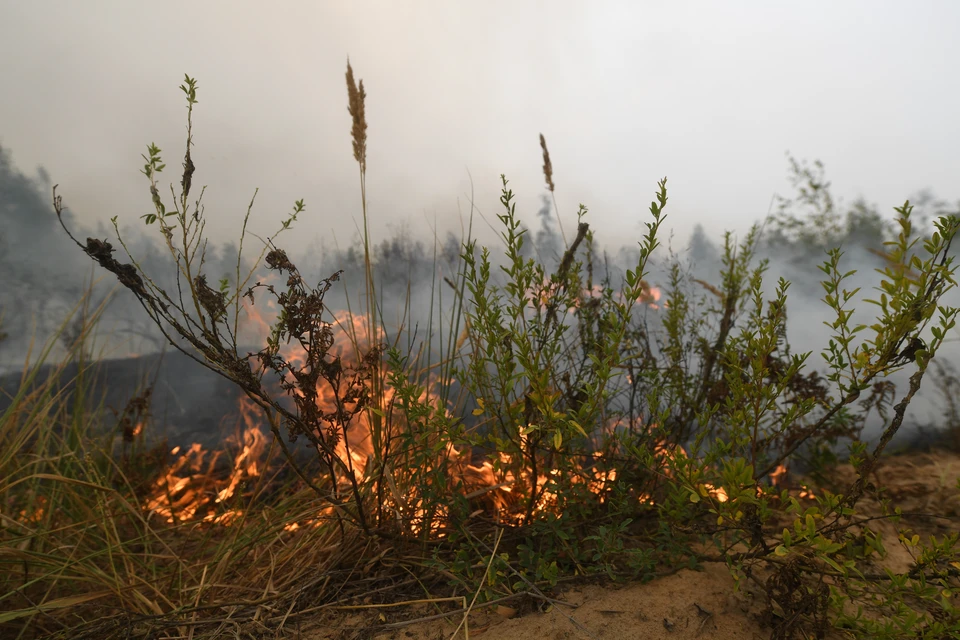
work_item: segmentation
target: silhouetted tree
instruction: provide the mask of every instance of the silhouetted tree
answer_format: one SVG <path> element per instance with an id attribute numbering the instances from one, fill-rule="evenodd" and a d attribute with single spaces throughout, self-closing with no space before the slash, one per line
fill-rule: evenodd
<path id="1" fill-rule="evenodd" d="M 715 263 L 719 260 L 719 251 L 717 248 L 707 236 L 702 224 L 697 224 L 694 229 L 688 244 L 688 251 L 690 258 L 695 265 L 703 266 Z"/>

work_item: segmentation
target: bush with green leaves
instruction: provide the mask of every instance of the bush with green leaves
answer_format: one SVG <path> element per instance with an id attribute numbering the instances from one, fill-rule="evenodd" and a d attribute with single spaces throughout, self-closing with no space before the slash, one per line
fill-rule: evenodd
<path id="1" fill-rule="evenodd" d="M 667 179 L 659 181 L 636 259 L 617 283 L 609 270 L 595 282 L 596 249 L 586 207 L 579 207 L 577 230 L 553 269 L 530 252 L 508 181 L 501 176 L 501 261 L 470 237 L 464 238 L 453 306 L 445 319 L 446 341 L 436 362 L 423 360 L 433 350 L 399 350 L 399 332 L 388 345 L 373 271 L 366 199 L 366 92 L 347 67 L 354 158 L 359 166 L 364 229 L 364 290 L 361 321 L 371 341 L 354 340 L 357 357 L 349 361 L 334 350 L 333 319 L 323 300 L 339 273 L 311 287 L 272 236 L 264 240 L 256 265 L 213 287 L 206 272 L 202 193 L 191 209 L 193 108 L 197 104 L 196 82 L 187 77 L 188 133 L 180 193 L 169 206 L 160 194 L 161 151 L 151 144 L 144 167 L 155 209 L 144 221 L 157 227 L 177 267 L 177 292 L 166 291 L 131 257 L 127 265 L 116 260 L 110 242 L 92 239 L 77 245 L 133 292 L 173 345 L 237 384 L 263 409 L 273 434 L 302 481 L 327 503 L 343 540 L 356 535 L 419 545 L 424 563 L 446 579 L 454 593 L 481 593 L 487 600 L 554 586 L 566 575 L 651 579 L 664 564 L 694 566 L 706 561 L 726 562 L 738 578 L 762 581 L 775 638 L 808 629 L 821 636 L 830 624 L 881 637 L 939 637 L 960 630 L 960 619 L 949 598 L 960 585 L 948 566 L 957 560 L 956 537 L 909 544 L 917 553 L 916 573 L 878 577 L 863 569 L 871 555 L 883 552 L 882 541 L 857 508 L 871 472 L 904 421 L 905 412 L 958 314 L 941 299 L 956 284 L 950 250 L 960 219 L 943 215 L 926 239 L 914 232 L 909 202 L 896 209 L 899 232 L 886 241 L 876 294 L 864 301 L 877 309 L 874 323 L 852 324 L 853 309 L 862 299 L 840 250 L 829 249 L 821 269 L 824 304 L 832 316 L 821 374 L 813 367 L 811 353 L 793 354 L 787 339 L 790 282 L 780 278 L 770 299 L 762 291 L 769 264 L 756 259 L 763 232 L 757 225 L 740 241 L 726 234 L 718 282 L 695 279 L 676 258 L 666 263 L 668 279 L 656 314 L 648 277 L 666 215 Z M 818 491 L 815 507 L 772 487 L 772 476 L 801 457 L 822 470 L 845 442 L 858 479 L 842 494 Z M 261 351 L 243 355 L 237 341 L 244 297 L 252 302 L 264 290 L 281 310 Z M 804 175 L 819 187 L 803 195 L 818 225 L 834 211 L 815 174 Z M 882 435 L 871 451 L 860 436 L 869 411 L 884 421 Z M 304 468 L 286 443 L 306 438 L 320 466 Z M 913 369 L 907 390 L 899 395 L 886 377 L 905 368 Z M 359 458 L 351 454 L 357 428 L 367 428 L 369 451 Z M 546 183 L 553 193 L 552 162 L 541 135 Z M 295 223 L 306 205 L 299 200 L 279 231 Z M 828 235 L 807 240 L 825 248 L 839 231 L 823 228 Z M 280 277 L 271 284 L 256 269 L 261 261 Z M 285 348 L 292 343 L 300 349 L 296 359 Z M 247 237 L 248 208 L 239 254 Z"/>

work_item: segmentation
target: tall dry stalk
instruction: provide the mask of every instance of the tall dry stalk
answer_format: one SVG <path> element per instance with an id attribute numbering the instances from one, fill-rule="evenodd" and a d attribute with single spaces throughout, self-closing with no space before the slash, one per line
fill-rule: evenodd
<path id="1" fill-rule="evenodd" d="M 366 94 L 362 79 L 357 82 L 348 58 L 346 74 L 346 80 L 348 95 L 348 111 L 352 120 L 351 134 L 354 158 L 358 163 L 360 178 L 361 201 L 363 220 L 363 234 L 367 308 L 366 306 L 367 335 L 372 342 L 376 342 L 379 335 L 378 328 L 375 286 L 373 275 L 368 213 L 366 196 L 367 122 L 365 116 L 365 102 Z M 373 400 L 378 410 L 371 417 L 371 438 L 375 455 L 381 451 L 382 437 L 382 419 L 379 413 L 383 408 L 382 404 L 383 392 L 382 369 L 378 366 L 371 379 Z"/>
<path id="2" fill-rule="evenodd" d="M 543 168 L 546 184 L 552 196 L 555 214 L 557 218 L 558 224 L 565 247 L 569 246 L 567 242 L 560 217 L 555 195 L 555 185 L 553 179 L 553 168 L 549 152 L 546 143 L 544 135 L 541 133 L 539 137 L 544 161 Z"/>

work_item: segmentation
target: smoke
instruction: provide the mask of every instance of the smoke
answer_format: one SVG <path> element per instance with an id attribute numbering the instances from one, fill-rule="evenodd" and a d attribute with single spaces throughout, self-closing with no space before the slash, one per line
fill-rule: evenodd
<path id="1" fill-rule="evenodd" d="M 86 315 L 104 303 L 105 309 L 97 334 L 86 339 L 91 357 L 116 358 L 159 352 L 166 346 L 165 338 L 147 316 L 134 295 L 97 267 L 65 233 L 52 207 L 52 182 L 42 166 L 32 178 L 18 170 L 9 151 L 0 147 L 0 271 L 3 275 L 0 301 L 0 373 L 16 370 L 23 366 L 29 352 L 36 358 L 42 344 L 58 335 L 49 358 L 60 359 L 80 335 Z M 170 291 L 177 291 L 176 270 L 165 248 L 127 220 L 120 228 L 124 244 L 159 285 Z M 233 282 L 237 263 L 237 246 L 228 243 L 220 247 L 211 245 L 206 248 L 205 271 L 216 279 L 225 278 Z M 96 229 L 82 228 L 68 208 L 63 212 L 64 223 L 81 242 L 88 237 L 108 239 L 122 256 L 124 249 L 116 240 L 116 231 L 101 224 Z M 89 294 L 85 310 L 78 307 L 85 294 Z"/>
<path id="2" fill-rule="evenodd" d="M 0 343 L 0 367 L 25 356 L 24 344 L 32 334 L 48 335 L 80 298 L 84 286 L 83 276 L 91 271 L 89 262 L 75 250 L 60 229 L 49 200 L 42 195 L 51 191 L 50 178 L 41 167 L 33 178 L 16 170 L 9 151 L 0 147 L 0 270 L 3 274 L 3 282 L 0 288 L 0 330 L 8 337 Z"/>
<path id="3" fill-rule="evenodd" d="M 780 278 L 789 281 L 787 309 L 787 335 L 793 354 L 811 352 L 805 367 L 825 373 L 827 369 L 822 353 L 835 333 L 830 326 L 837 316 L 823 301 L 825 292 L 821 283 L 826 275 L 818 268 L 828 260 L 828 250 L 837 246 L 843 253 L 840 266 L 842 272 L 854 272 L 844 282 L 844 289 L 860 291 L 847 307 L 853 311 L 850 326 L 874 324 L 880 308 L 864 300 L 879 300 L 882 271 L 887 265 L 880 254 L 885 242 L 896 237 L 893 205 L 884 216 L 878 207 L 860 198 L 847 205 L 835 200 L 830 192 L 830 183 L 823 180 L 823 166 L 816 162 L 816 171 L 791 159 L 793 182 L 799 194 L 793 198 L 780 198 L 777 213 L 764 224 L 755 262 L 766 261 L 768 265 L 764 278 L 764 296 L 771 297 Z M 945 399 L 943 381 L 935 380 L 937 368 L 931 368 L 907 412 L 903 428 L 895 441 L 913 447 L 927 444 L 917 441 L 921 428 L 926 435 L 941 426 Z M 715 283 L 722 267 L 720 260 L 721 248 L 708 238 L 700 226 L 692 234 L 686 253 L 695 277 Z M 932 221 L 941 216 L 960 213 L 960 203 L 953 204 L 937 199 L 928 191 L 920 191 L 910 198 L 915 235 L 926 238 L 934 231 Z M 955 330 L 938 352 L 937 361 L 949 363 L 960 362 L 960 330 Z M 912 368 L 908 366 L 886 378 L 896 385 L 899 396 L 905 393 Z M 863 436 L 869 440 L 877 437 L 883 425 L 878 416 L 870 415 Z M 960 291 L 953 289 L 940 301 L 941 305 L 960 307 Z M 958 256 L 958 241 L 951 247 L 951 255 Z M 868 328 L 859 337 L 872 336 Z M 923 338 L 930 340 L 929 329 Z"/>
<path id="4" fill-rule="evenodd" d="M 32 338 L 41 341 L 56 331 L 89 285 L 96 303 L 114 292 L 103 321 L 100 357 L 115 357 L 116 375 L 126 375 L 123 356 L 154 354 L 166 347 L 163 337 L 151 323 L 133 296 L 99 273 L 62 230 L 51 206 L 51 182 L 42 167 L 33 178 L 17 170 L 8 151 L 0 149 L 0 268 L 5 275 L 0 295 L 1 331 L 8 335 L 0 344 L 0 374 L 20 368 Z M 791 198 L 780 198 L 773 218 L 765 224 L 755 261 L 766 260 L 765 294 L 772 294 L 780 277 L 788 279 L 787 332 L 793 353 L 812 351 L 807 367 L 826 371 L 820 352 L 830 339 L 833 316 L 822 300 L 821 271 L 828 247 L 842 246 L 844 271 L 856 270 L 846 288 L 862 288 L 858 298 L 873 297 L 884 263 L 875 251 L 892 232 L 892 207 L 888 216 L 861 198 L 847 206 L 832 197 L 820 164 L 811 167 L 791 160 L 791 175 L 798 194 Z M 457 301 L 450 283 L 456 280 L 463 239 L 452 234 L 423 241 L 402 224 L 377 234 L 384 238 L 371 246 L 379 306 L 389 342 L 408 354 L 423 349 L 425 358 L 437 358 L 451 312 Z M 359 235 L 346 247 L 318 246 L 291 258 L 308 280 L 317 281 L 343 269 L 344 277 L 326 298 L 328 308 L 335 311 L 352 305 L 353 313 L 362 313 L 364 248 Z M 157 397 L 171 405 L 154 413 L 177 415 L 178 431 L 170 435 L 178 445 L 197 431 L 183 422 L 209 404 L 210 372 L 199 366 L 192 368 L 177 360 L 176 374 L 160 376 L 167 389 Z M 671 258 L 683 261 L 691 277 L 719 286 L 722 247 L 698 225 L 684 248 L 657 252 L 648 281 L 663 287 Z M 558 265 L 564 247 L 551 200 L 544 195 L 540 209 L 527 219 L 525 255 L 538 258 L 550 270 Z M 122 227 L 125 242 L 140 263 L 167 290 L 176 290 L 175 268 L 164 247 L 138 227 Z M 612 248 L 593 247 L 595 283 L 607 279 L 617 288 L 626 270 L 636 265 L 643 220 L 639 221 L 635 240 Z M 236 287 L 237 245 L 208 246 L 204 269 L 212 283 L 224 278 Z M 911 407 L 906 428 L 934 424 L 943 410 L 940 392 L 928 381 Z M 914 197 L 917 227 L 929 230 L 932 218 L 959 210 L 923 191 Z M 65 221 L 77 237 L 114 238 L 113 228 L 80 229 L 68 211 Z M 871 324 L 877 308 L 861 302 L 856 305 L 852 323 Z M 938 359 L 957 361 L 958 347 L 954 341 L 944 346 Z M 892 377 L 903 391 L 909 370 Z M 955 290 L 944 304 L 960 305 L 960 296 Z M 879 423 L 868 423 L 867 436 L 876 435 Z M 496 275 L 498 244 L 490 245 Z M 150 358 L 148 369 L 159 362 Z"/>

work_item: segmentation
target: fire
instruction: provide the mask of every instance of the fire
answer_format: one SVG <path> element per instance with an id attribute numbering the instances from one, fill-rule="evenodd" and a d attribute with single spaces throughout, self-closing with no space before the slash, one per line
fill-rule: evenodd
<path id="1" fill-rule="evenodd" d="M 227 524 L 242 515 L 241 511 L 231 508 L 216 514 L 217 509 L 235 497 L 242 483 L 261 476 L 266 439 L 261 428 L 260 408 L 248 398 L 241 398 L 238 407 L 243 429 L 234 441 L 238 452 L 225 479 L 216 466 L 225 451 L 210 452 L 196 442 L 183 452 L 178 445 L 169 452 L 176 459 L 154 483 L 146 503 L 147 510 L 169 522 L 198 520 Z M 372 452 L 370 412 L 361 412 L 344 431 L 335 451 L 358 481 L 364 478 L 369 456 Z M 348 362 L 356 362 L 356 352 L 369 344 L 364 319 L 343 312 L 335 314 L 334 342 L 330 352 Z M 270 326 L 255 306 L 246 303 L 247 317 L 262 340 Z M 300 345 L 291 343 L 282 346 L 281 353 L 287 361 L 295 364 L 304 362 L 305 358 Z M 336 397 L 328 385 L 321 383 L 317 389 L 317 404 L 324 407 L 336 407 Z M 383 392 L 383 408 L 392 401 L 394 390 L 386 386 Z M 287 525 L 288 530 L 294 530 L 300 526 Z"/>
<path id="2" fill-rule="evenodd" d="M 787 467 L 782 463 L 777 466 L 775 470 L 770 473 L 770 481 L 773 486 L 777 486 L 781 484 L 783 480 L 785 480 L 787 472 Z"/>
<path id="3" fill-rule="evenodd" d="M 216 502 L 221 503 L 232 497 L 241 481 L 247 478 L 254 478 L 260 475 L 258 464 L 259 459 L 265 447 L 265 438 L 262 432 L 252 420 L 251 416 L 254 409 L 250 400 L 241 398 L 241 406 L 247 405 L 243 415 L 247 425 L 242 435 L 243 443 L 242 451 L 235 461 L 228 486 L 218 492 Z"/>
<path id="4" fill-rule="evenodd" d="M 190 520 L 204 503 L 201 490 L 188 486 L 192 484 L 202 485 L 207 477 L 201 471 L 206 453 L 199 443 L 193 443 L 184 455 L 176 459 L 173 463 L 153 485 L 152 497 L 146 501 L 146 508 L 152 514 L 156 514 L 173 524 L 177 520 Z M 181 447 L 176 447 L 171 451 L 171 455 L 177 455 Z"/>
<path id="5" fill-rule="evenodd" d="M 651 285 L 645 280 L 640 280 L 641 291 L 635 301 L 658 311 L 661 307 L 659 303 L 663 295 L 662 290 L 658 287 Z M 623 294 L 618 292 L 616 296 L 619 300 L 623 300 Z M 665 308 L 668 303 L 664 303 Z"/>
<path id="6" fill-rule="evenodd" d="M 263 296 L 264 302 L 255 305 L 250 298 L 244 297 L 242 305 L 243 312 L 240 321 L 238 341 L 243 344 L 262 344 L 271 331 L 271 323 L 268 318 L 275 318 L 277 314 L 277 305 L 275 300 L 267 296 Z M 260 278 L 262 284 L 277 286 L 282 285 L 282 279 L 277 273 L 271 272 Z"/>
<path id="7" fill-rule="evenodd" d="M 36 496 L 34 509 L 30 512 L 25 509 L 20 511 L 17 520 L 20 524 L 37 524 L 43 519 L 46 512 L 47 500 L 46 496 L 42 495 Z"/>
<path id="8" fill-rule="evenodd" d="M 358 481 L 365 476 L 367 461 L 373 450 L 371 420 L 373 414 L 369 411 L 364 411 L 355 417 L 352 423 L 344 426 L 344 433 L 337 446 L 336 453 L 345 464 Z M 365 318 L 342 311 L 334 314 L 334 342 L 329 352 L 348 363 L 356 362 L 360 352 L 374 343 L 369 338 Z M 317 388 L 318 399 L 317 404 L 322 407 L 336 407 L 337 401 L 334 390 L 321 381 Z M 290 362 L 304 362 L 305 356 L 300 346 L 290 344 L 284 350 L 284 357 Z M 388 385 L 384 385 L 379 410 L 383 412 L 393 399 L 395 391 Z M 378 327 L 377 342 L 382 342 L 384 338 L 383 327 Z M 356 406 L 348 403 L 346 408 L 351 410 Z"/>
<path id="9" fill-rule="evenodd" d="M 708 483 L 704 485 L 709 495 L 714 498 L 719 502 L 723 503 L 728 501 L 729 497 L 726 491 L 723 487 L 715 487 L 711 484 Z"/>
<path id="10" fill-rule="evenodd" d="M 243 425 L 234 443 L 237 452 L 226 472 L 218 464 L 225 451 L 210 452 L 195 443 L 183 452 L 178 446 L 170 451 L 175 459 L 153 486 L 145 507 L 170 523 L 193 520 L 228 525 L 244 515 L 242 510 L 229 505 L 241 495 L 244 483 L 263 476 L 266 443 L 259 406 L 244 397 L 238 406 Z M 523 517 L 514 506 L 535 485 L 538 498 L 533 510 L 542 512 L 564 508 L 552 485 L 561 478 L 559 469 L 543 469 L 534 479 L 519 452 L 497 452 L 495 460 L 472 461 L 469 449 L 462 450 L 440 433 L 429 445 L 439 452 L 434 464 L 448 468 L 454 486 L 461 486 L 466 497 L 480 507 L 479 513 L 492 513 L 502 523 L 520 523 Z M 386 509 L 407 530 L 417 535 L 428 528 L 431 535 L 441 536 L 443 522 L 449 514 L 445 505 L 435 505 L 431 511 L 419 489 L 406 489 L 407 469 L 384 463 L 378 467 Z M 372 453 L 373 411 L 362 411 L 343 427 L 335 452 L 352 475 L 339 481 L 367 479 Z M 329 354 L 340 357 L 346 367 L 355 362 L 371 343 L 384 341 L 383 329 L 372 341 L 364 317 L 342 312 L 334 314 L 333 344 Z M 562 480 L 580 484 L 603 501 L 618 475 L 597 453 L 593 465 L 587 465 Z M 670 477 L 677 461 L 688 456 L 683 447 L 660 441 L 653 452 Z M 255 305 L 245 303 L 247 330 L 256 333 L 261 340 L 268 334 L 270 325 Z M 318 526 L 334 514 L 328 507 L 305 519 L 284 526 L 289 533 L 308 526 Z M 638 301 L 658 310 L 662 291 L 643 281 Z M 298 343 L 281 344 L 281 356 L 293 365 L 304 363 L 307 357 Z M 334 390 L 325 382 L 317 384 L 317 405 L 323 408 L 338 406 Z M 395 397 L 395 390 L 383 383 L 376 411 L 385 416 Z M 430 379 L 419 400 L 437 407 L 440 392 L 438 380 Z M 730 501 L 726 488 L 704 483 L 699 489 L 720 503 Z M 786 476 L 786 468 L 782 465 L 770 475 L 774 485 Z M 581 300 L 602 295 L 602 288 L 596 286 L 583 292 Z M 642 504 L 654 505 L 654 497 L 644 492 L 637 497 Z M 521 436 L 521 451 L 527 437 Z M 397 434 L 383 433 L 388 439 Z M 268 312 L 273 302 L 267 299 Z"/>
<path id="11" fill-rule="evenodd" d="M 544 306 L 558 294 L 559 286 L 546 278 L 541 284 L 532 287 L 525 292 L 528 299 L 537 301 L 540 306 Z M 646 305 L 653 309 L 657 310 L 661 308 L 659 304 L 663 294 L 661 289 L 651 285 L 646 281 L 641 280 L 641 292 L 636 301 Z M 574 312 L 589 300 L 602 298 L 605 288 L 597 283 L 588 288 L 586 286 L 580 293 L 578 299 L 573 302 L 573 306 L 568 310 L 568 314 Z M 623 300 L 622 294 L 617 293 L 616 298 Z"/>
<path id="12" fill-rule="evenodd" d="M 787 487 L 789 490 L 788 477 L 788 467 L 781 462 L 769 475 L 772 488 L 781 487 Z M 796 490 L 796 497 L 803 499 L 815 499 L 815 493 L 805 484 L 800 484 L 799 490 Z"/>
<path id="13" fill-rule="evenodd" d="M 592 287 L 583 289 L 579 297 L 575 302 L 572 308 L 568 309 L 568 313 L 573 313 L 580 308 L 586 303 L 591 300 L 596 300 L 602 298 L 604 292 L 604 288 L 601 285 L 595 284 Z"/>
<path id="14" fill-rule="evenodd" d="M 265 438 L 256 419 L 256 406 L 244 397 L 240 404 L 243 430 L 239 437 L 240 452 L 234 460 L 229 475 L 224 479 L 217 472 L 217 463 L 225 451 L 209 452 L 198 443 L 194 443 L 182 454 L 179 446 L 173 448 L 169 455 L 178 457 L 153 484 L 146 505 L 148 512 L 157 515 L 172 524 L 178 521 L 191 521 L 199 516 L 202 520 L 226 524 L 242 514 L 238 511 L 230 509 L 221 513 L 216 513 L 216 507 L 233 497 L 241 483 L 260 475 L 260 459 L 265 448 Z"/>
<path id="15" fill-rule="evenodd" d="M 667 467 L 664 474 L 669 477 L 673 477 L 673 471 L 672 464 L 681 459 L 686 459 L 688 455 L 685 449 L 679 444 L 669 446 L 662 440 L 655 445 L 654 451 L 657 458 L 666 463 Z M 719 502 L 723 503 L 729 501 L 729 495 L 724 487 L 718 487 L 709 483 L 702 484 L 702 491 L 704 495 L 709 496 L 715 499 Z"/>
<path id="16" fill-rule="evenodd" d="M 641 281 L 642 292 L 638 300 L 640 302 L 647 305 L 651 308 L 656 310 L 660 309 L 659 302 L 662 296 L 662 292 L 660 288 L 650 285 L 644 281 Z"/>

